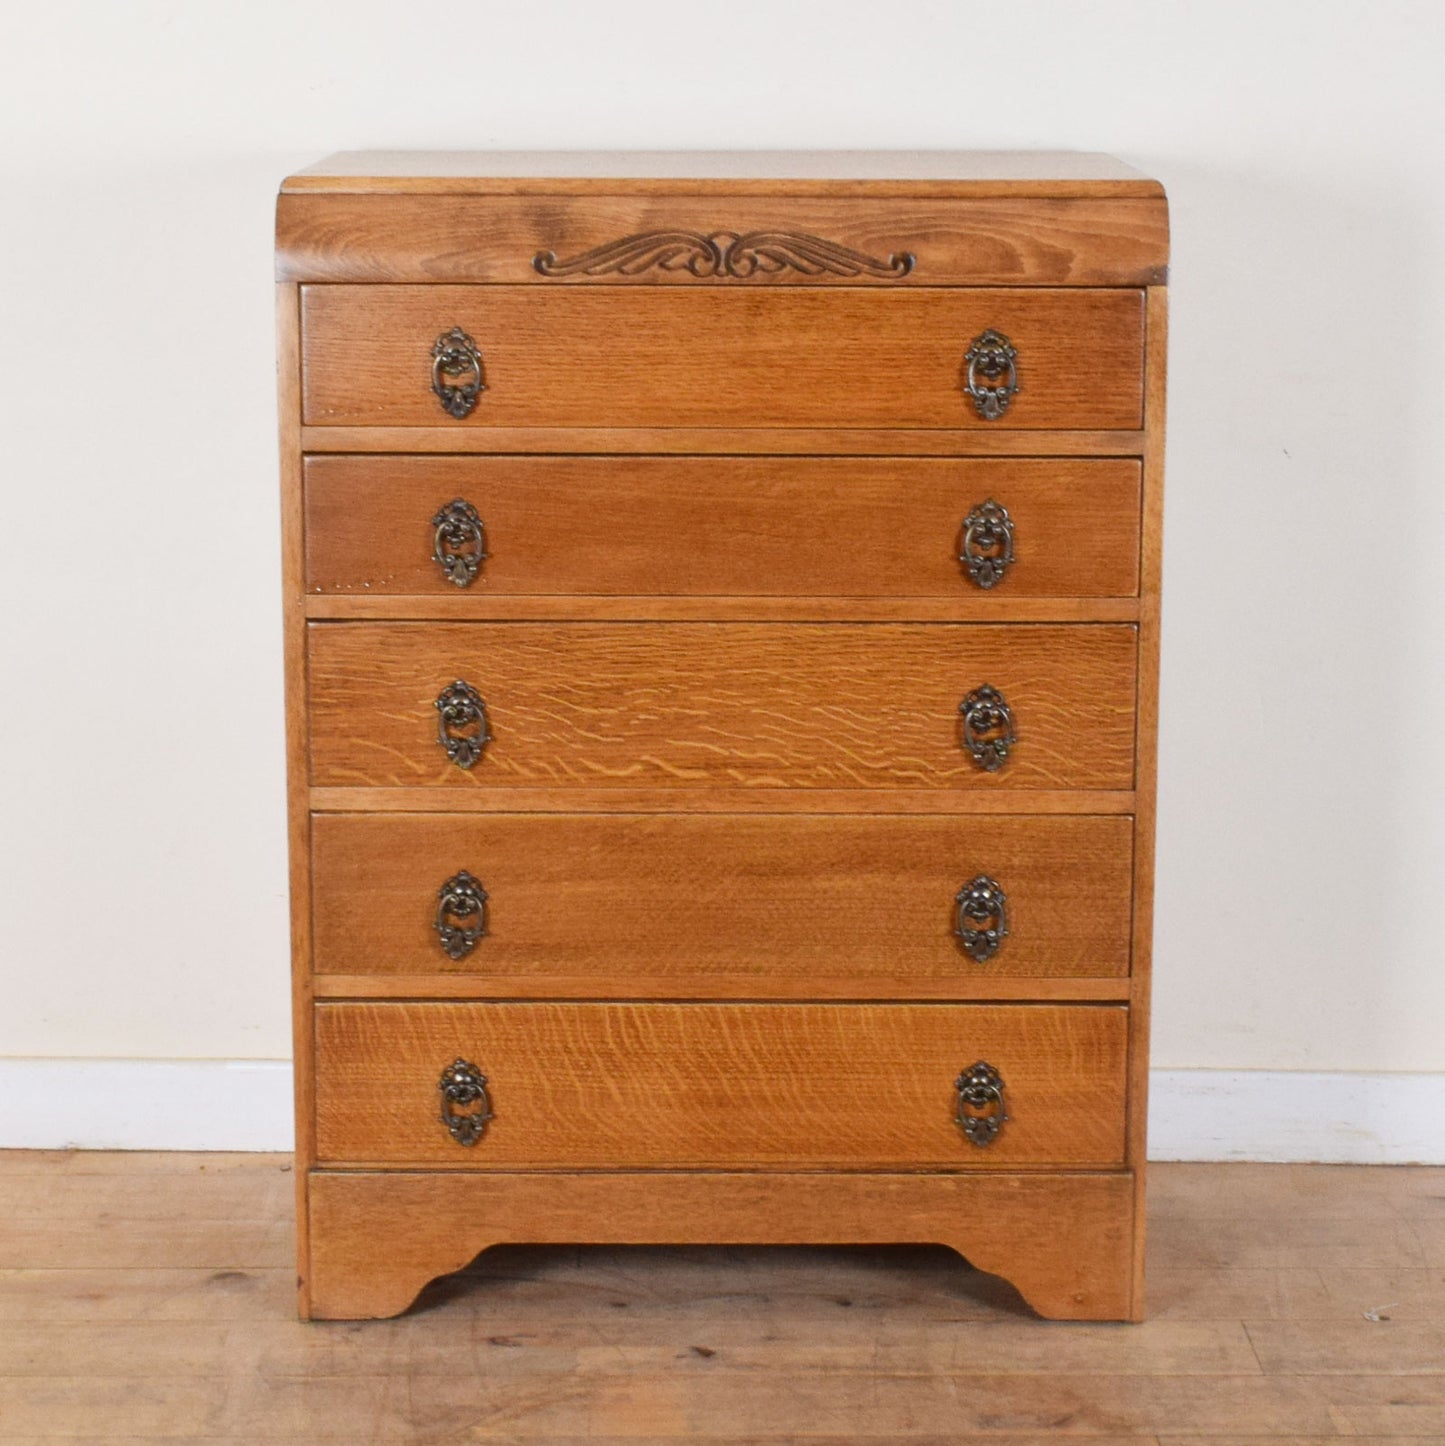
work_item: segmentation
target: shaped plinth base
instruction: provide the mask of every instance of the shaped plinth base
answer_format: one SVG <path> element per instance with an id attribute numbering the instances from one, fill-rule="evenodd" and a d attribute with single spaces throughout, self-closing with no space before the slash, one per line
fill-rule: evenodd
<path id="1" fill-rule="evenodd" d="M 302 1260 L 302 1314 L 319 1320 L 392 1317 L 406 1310 L 430 1280 L 466 1267 L 483 1249 L 502 1244 L 943 1244 L 981 1270 L 1007 1278 L 1041 1317 L 1072 1320 L 1138 1320 L 1141 1298 L 1133 1276 L 1134 1184 L 1132 1174 L 976 1174 L 592 1173 L 588 1174 L 349 1172 L 314 1171 L 309 1177 L 310 1261 Z"/>

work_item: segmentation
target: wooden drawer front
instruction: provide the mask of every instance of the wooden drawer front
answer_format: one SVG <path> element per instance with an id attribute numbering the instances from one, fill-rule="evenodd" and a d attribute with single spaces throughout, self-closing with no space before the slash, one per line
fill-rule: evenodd
<path id="1" fill-rule="evenodd" d="M 487 555 L 461 595 L 620 595 L 1113 597 L 1137 593 L 1140 468 L 1134 459 L 976 460 L 346 456 L 310 456 L 305 463 L 305 531 L 308 593 L 458 595 L 459 587 L 433 558 L 437 515 L 456 498 L 466 500 L 481 519 Z M 1013 529 L 1014 561 L 986 594 L 959 560 L 965 520 L 990 499 L 1004 506 Z M 471 537 L 461 551 L 480 550 Z"/>
<path id="2" fill-rule="evenodd" d="M 1126 1010 L 1121 1006 L 824 1004 L 340 1003 L 316 1007 L 318 1143 L 320 1162 L 438 1165 L 473 1169 L 575 1167 L 991 1168 L 1025 1164 L 1109 1167 L 1123 1162 Z M 1003 1078 L 1009 1120 L 991 1146 L 972 1145 L 956 1124 L 955 1079 L 979 1060 L 991 1064 Z M 439 1078 L 460 1057 L 484 1072 L 494 1118 L 475 1146 L 460 1146 L 440 1121 Z"/>
<path id="3" fill-rule="evenodd" d="M 1137 290 L 985 289 L 880 291 L 857 288 L 753 289 L 397 286 L 307 286 L 302 289 L 303 420 L 310 425 L 665 427 L 677 426 L 1136 429 L 1142 421 L 1143 293 Z M 1020 391 L 1002 418 L 984 422 L 963 389 L 965 351 L 988 328 L 1004 333 L 1017 349 Z M 466 331 L 483 353 L 486 390 L 463 421 L 449 416 L 431 390 L 432 344 L 454 326 Z"/>
<path id="4" fill-rule="evenodd" d="M 710 990 L 756 997 L 841 995 L 955 997 L 964 982 L 1015 977 L 1120 977 L 1129 967 L 1132 818 L 1112 816 L 1013 817 L 506 815 L 319 815 L 312 821 L 314 958 L 318 974 L 376 975 L 464 973 L 491 993 L 582 992 L 620 997 L 706 997 Z M 974 959 L 955 935 L 959 892 L 982 875 L 1002 888 L 1007 935 L 990 958 Z M 441 889 L 463 869 L 486 889 L 485 936 L 453 960 L 435 926 Z M 480 922 L 446 915 L 445 927 Z"/>
<path id="5" fill-rule="evenodd" d="M 312 782 L 322 786 L 568 787 L 941 788 L 1129 789 L 1133 783 L 1136 631 L 1133 625 L 577 623 L 312 623 L 308 629 Z M 997 772 L 984 772 L 963 746 L 959 704 L 982 684 L 999 690 L 1012 710 L 1018 742 Z M 493 739 L 469 770 L 452 763 L 438 740 L 437 697 L 457 679 L 472 685 L 485 703 Z"/>

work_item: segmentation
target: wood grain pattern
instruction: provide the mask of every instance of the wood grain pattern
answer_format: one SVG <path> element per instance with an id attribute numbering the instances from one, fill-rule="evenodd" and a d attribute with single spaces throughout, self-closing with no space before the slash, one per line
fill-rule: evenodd
<path id="1" fill-rule="evenodd" d="M 313 820 L 313 964 L 317 974 L 462 974 L 479 994 L 700 998 L 712 996 L 951 998 L 962 981 L 979 988 L 1014 977 L 1117 977 L 1128 974 L 1133 820 L 1124 817 L 952 818 L 525 814 L 521 815 L 319 815 Z M 956 892 L 979 873 L 994 877 L 1006 891 L 1010 934 L 992 960 L 972 961 L 954 936 Z M 489 891 L 487 934 L 461 961 L 449 960 L 433 926 L 438 887 L 464 867 Z"/>
<path id="2" fill-rule="evenodd" d="M 313 980 L 312 998 L 346 1000 L 475 1000 L 500 997 L 525 998 L 565 997 L 580 1000 L 627 998 L 666 1000 L 699 998 L 752 1001 L 789 998 L 833 1000 L 992 1002 L 1129 1003 L 1130 991 L 1127 976 L 1067 976 L 1021 975 L 992 977 L 959 975 L 950 980 L 902 986 L 864 975 L 820 974 L 789 991 L 789 979 L 760 988 L 756 977 L 743 974 L 708 975 L 704 989 L 684 989 L 675 970 L 667 974 L 645 975 L 634 971 L 622 977 L 571 977 L 562 991 L 554 976 L 514 974 L 494 986 L 488 975 L 426 972 L 411 974 L 321 974 Z"/>
<path id="3" fill-rule="evenodd" d="M 1019 814 L 1132 814 L 1136 796 L 1130 791 L 1003 788 L 983 791 L 908 789 L 743 789 L 722 785 L 688 790 L 684 802 L 689 814 L 857 814 L 944 815 L 979 818 Z M 442 790 L 425 786 L 385 787 L 326 786 L 310 789 L 311 806 L 318 812 L 357 813 L 490 813 L 527 811 L 541 813 L 660 813 L 678 808 L 676 791 L 668 787 L 626 787 L 582 791 L 568 787 Z"/>
<path id="4" fill-rule="evenodd" d="M 610 1174 L 543 1178 L 519 1174 L 316 1173 L 312 1200 L 317 1240 L 315 1313 L 324 1318 L 351 1319 L 397 1314 L 409 1306 L 428 1279 L 463 1267 L 481 1248 L 506 1243 L 560 1240 L 605 1243 L 942 1243 L 959 1251 L 977 1268 L 1007 1275 L 1040 1314 L 1062 1319 L 1115 1319 L 1126 1308 L 1130 1213 L 1129 1177 L 1123 1174 L 1025 1175 Z"/>
<path id="5" fill-rule="evenodd" d="M 1135 1292 L 1130 1318 L 1143 1320 L 1147 1213 L 1145 1209 L 1155 853 L 1159 671 L 1159 627 L 1161 602 L 1167 351 L 1167 290 L 1156 287 L 1148 292 L 1145 489 L 1142 529 L 1141 624 L 1139 632 L 1139 682 L 1136 727 L 1137 786 L 1139 795 L 1134 862 L 1134 948 L 1133 1006 L 1130 1022 L 1129 1159 L 1136 1172 Z"/>
<path id="6" fill-rule="evenodd" d="M 395 1164 L 466 1170 L 600 1168 L 916 1169 L 995 1170 L 1021 1165 L 1112 1166 L 1123 1162 L 1126 1009 L 1109 1005 L 462 1003 L 322 1003 L 315 1006 L 318 1158 L 324 1164 Z M 487 1074 L 495 1118 L 474 1148 L 459 1147 L 439 1120 L 439 1073 L 460 1055 Z M 987 1149 L 969 1144 L 955 1124 L 954 1078 L 980 1058 L 994 1065 L 1005 1081 L 1010 1121 Z"/>
<path id="7" fill-rule="evenodd" d="M 300 338 L 299 289 L 283 283 L 276 288 L 277 369 L 280 494 L 282 522 L 283 645 L 285 689 L 286 789 L 294 1100 L 296 1117 L 294 1190 L 296 1199 L 298 1308 L 303 1316 L 307 1313 L 307 1176 L 314 1159 L 314 1105 L 310 1027 L 311 1008 L 310 815 L 308 807 L 309 735 L 304 574 L 302 461 L 299 449 L 300 405 Z"/>
<path id="8" fill-rule="evenodd" d="M 645 596 L 936 597 L 1005 608 L 1013 599 L 1123 598 L 1137 593 L 1140 468 L 1133 460 L 988 461 L 689 458 L 393 457 L 311 456 L 305 462 L 306 589 L 319 595 L 427 595 L 464 607 L 498 595 Z M 1014 527 L 1014 562 L 993 590 L 979 588 L 959 562 L 964 519 L 990 498 L 1006 507 Z M 433 559 L 435 513 L 455 497 L 470 501 L 484 522 L 488 555 L 469 587 L 459 591 Z"/>
<path id="9" fill-rule="evenodd" d="M 902 430 L 879 427 L 609 427 L 458 427 L 437 413 L 437 424 L 413 425 L 302 426 L 299 442 L 306 453 L 525 454 L 606 454 L 806 456 L 1035 457 L 1138 457 L 1143 449 L 1140 430 L 994 430 L 945 428 Z"/>
<path id="10" fill-rule="evenodd" d="M 1028 623 L 1137 622 L 1140 610 L 1136 598 L 1012 598 L 988 592 L 954 598 L 864 597 L 737 597 L 669 595 L 512 595 L 456 593 L 452 595 L 373 595 L 367 589 L 358 594 L 308 595 L 304 600 L 305 615 L 312 620 L 532 621 L 821 622 L 1020 622 Z"/>
<path id="11" fill-rule="evenodd" d="M 1137 286 L 1162 281 L 1168 254 L 1168 211 L 1163 199 L 1035 199 L 997 198 L 886 203 L 837 195 L 826 199 L 693 196 L 462 196 L 285 192 L 277 199 L 277 279 L 298 282 L 559 284 L 533 266 L 539 251 L 570 258 L 625 237 L 658 232 L 708 235 L 725 228 L 733 234 L 783 233 L 815 236 L 878 259 L 907 251 L 916 259 L 906 276 L 881 278 L 875 285 L 1014 285 Z M 683 268 L 566 277 L 564 284 L 707 285 Z M 790 270 L 758 273 L 737 285 L 813 285 L 868 284 L 870 278 Z"/>
<path id="12" fill-rule="evenodd" d="M 1237 1323 L 1176 1322 L 1152 1334 L 1140 1354 L 1130 1332 L 1093 1330 L 1046 1332 L 1030 1319 L 920 1321 L 906 1339 L 878 1319 L 881 1310 L 865 1292 L 859 1305 L 883 1328 L 871 1361 L 859 1346 L 860 1327 L 848 1323 L 846 1307 L 815 1305 L 816 1342 L 841 1371 L 868 1361 L 877 1369 L 937 1375 L 959 1360 L 987 1352 L 1001 1376 L 1040 1376 L 1088 1367 L 1104 1373 L 1112 1365 L 1139 1375 L 1224 1375 L 1256 1366 L 1248 1335 Z M 368 1331 L 300 1329 L 292 1322 L 249 1320 L 237 1331 L 223 1321 L 96 1322 L 32 1326 L 24 1336 L 0 1343 L 0 1360 L 16 1376 L 32 1379 L 51 1373 L 55 1348 L 62 1345 L 83 1356 L 97 1376 L 144 1378 L 147 1356 L 202 1377 L 225 1374 L 228 1349 L 238 1338 L 247 1342 L 265 1370 L 274 1366 L 366 1382 L 367 1366 L 386 1356 L 373 1348 L 378 1336 L 396 1342 L 425 1334 L 410 1324 Z M 631 1317 L 637 1286 L 636 1246 L 594 1246 L 574 1256 L 611 1259 L 620 1272 L 614 1295 L 626 1300 L 604 1343 L 578 1344 L 579 1332 L 545 1316 L 543 1301 L 526 1298 L 519 1282 L 496 1282 L 509 1296 L 493 1335 L 535 1358 L 512 1366 L 513 1377 L 569 1368 L 575 1382 L 594 1384 L 615 1374 L 651 1375 L 696 1354 L 661 1338 L 687 1326 L 676 1304 L 652 1327 Z M 834 1247 L 785 1247 L 775 1252 L 788 1275 L 796 1275 L 798 1256 L 854 1257 L 860 1264 L 838 1270 L 838 1295 L 869 1283 L 868 1254 L 880 1257 L 873 1289 L 921 1264 L 936 1279 L 967 1279 L 955 1254 L 936 1245 L 892 1246 L 868 1252 Z M 806 1344 L 806 1319 L 789 1321 L 787 1335 L 748 1330 L 743 1299 L 733 1301 L 740 1319 L 716 1322 L 703 1352 L 723 1355 L 734 1370 L 765 1377 Z M 509 1347 L 467 1328 L 483 1324 L 480 1310 L 453 1333 L 425 1332 L 426 1351 L 416 1380 L 472 1372 Z M 687 1269 L 698 1257 L 718 1252 L 688 1247 L 664 1247 L 655 1253 L 677 1258 L 682 1272 L 703 1287 L 730 1289 L 718 1270 Z M 734 1246 L 743 1288 L 757 1300 L 761 1249 Z M 546 1246 L 515 1245 L 499 1252 L 532 1275 L 545 1272 Z M 526 1282 L 556 1311 L 557 1284 L 533 1279 Z M 433 1298 L 494 1277 L 474 1274 L 429 1293 Z M 524 1345 L 514 1322 L 520 1313 L 528 1319 Z M 589 1303 L 593 1320 L 601 1303 Z"/>
<path id="13" fill-rule="evenodd" d="M 672 150 L 586 151 L 371 150 L 335 152 L 283 181 L 282 192 L 544 195 L 597 193 L 819 196 L 827 198 L 904 196 L 1163 197 L 1161 183 L 1110 155 L 1079 151 L 885 150 L 768 150 L 744 151 Z"/>
<path id="14" fill-rule="evenodd" d="M 711 1446 L 877 1446 L 983 1440 L 1030 1446 L 1061 1439 L 1136 1446 L 1326 1445 L 1439 1446 L 1445 1421 L 1445 1280 L 1419 1261 L 1418 1236 L 1438 1221 L 1445 1171 L 1437 1168 L 1153 1164 L 1149 1176 L 1156 1231 L 1148 1268 L 1150 1320 L 1127 1330 L 1079 1323 L 1064 1331 L 1036 1318 L 1004 1276 L 1043 1314 L 1113 1316 L 1103 1299 L 1123 1300 L 1129 1209 L 1129 1174 L 574 1174 L 318 1173 L 314 1181 L 318 1305 L 353 1318 L 396 1313 L 434 1272 L 469 1262 L 473 1243 L 498 1242 L 467 1268 L 434 1283 L 405 1318 L 360 1329 L 286 1320 L 295 1280 L 286 1260 L 289 1156 L 0 1150 L 5 1249 L 0 1274 L 0 1439 L 30 1443 L 534 1441 L 553 1446 L 653 1446 L 683 1441 Z M 663 1224 L 713 1233 L 725 1245 L 528 1244 L 533 1240 L 655 1241 Z M 258 1256 L 249 1239 L 262 1221 L 273 1238 Z M 952 1250 L 891 1240 L 952 1241 Z M 1063 1279 L 1037 1278 L 1047 1260 Z"/>
<path id="15" fill-rule="evenodd" d="M 1143 292 L 1111 289 L 954 289 L 602 287 L 303 285 L 303 416 L 308 425 L 433 426 L 448 419 L 431 391 L 430 350 L 438 335 L 457 325 L 473 337 L 484 355 L 487 390 L 457 431 L 498 426 L 789 426 L 983 429 L 1138 428 L 1142 416 Z M 985 423 L 962 390 L 964 352 L 987 327 L 1006 333 L 1019 351 L 1020 392 L 1002 419 Z"/>
<path id="16" fill-rule="evenodd" d="M 288 183 L 278 207 L 283 427 L 292 839 L 316 845 L 293 869 L 300 1162 L 316 1161 L 311 1130 L 330 1131 L 323 1159 L 385 1174 L 311 1175 L 367 1197 L 373 1229 L 302 1208 L 302 1310 L 322 1277 L 363 1316 L 393 1309 L 458 1251 L 547 1229 L 569 1239 L 724 1239 L 742 1211 L 764 1239 L 855 1237 L 850 1211 L 890 1231 L 901 1200 L 957 1250 L 956 1215 L 988 1215 L 984 1245 L 1050 1314 L 1139 1318 L 1143 1308 L 1143 1177 L 1157 665 L 1166 208 L 1158 183 L 1098 158 L 759 156 L 751 178 L 736 157 L 635 157 L 621 180 L 615 158 L 344 156 Z M 911 267 L 706 277 L 662 269 L 541 277 L 531 263 L 540 250 L 567 257 L 645 230 L 811 234 L 880 260 L 909 249 Z M 1006 862 L 1015 931 L 999 958 L 959 976 L 951 912 L 921 933 L 933 897 Z M 463 1152 L 436 1119 L 438 1070 L 457 1053 L 460 1024 L 511 1089 L 483 1146 Z M 1008 1078 L 1014 1118 L 996 1149 L 961 1161 L 950 1093 L 961 1029 Z M 960 516 L 986 494 L 1008 505 L 1019 529 L 1019 564 L 992 595 L 967 585 L 955 559 Z M 455 968 L 430 935 L 439 870 L 480 872 L 492 890 L 492 936 Z M 473 589 L 455 591 L 429 561 L 431 514 L 476 489 L 492 555 Z M 958 701 L 983 681 L 1003 689 L 1018 717 L 1019 745 L 1000 775 L 980 774 L 958 746 Z M 963 391 L 963 350 L 987 326 L 1019 346 L 1022 390 L 1001 422 L 982 423 Z M 429 391 L 431 341 L 458 324 L 483 346 L 488 389 L 467 421 L 448 419 Z M 459 675 L 486 696 L 495 740 L 470 774 L 444 761 L 432 699 Z M 1254 1414 L 1193 1410 L 1193 1397 L 1129 1420 L 1216 1431 L 1270 1419 L 1317 1428 L 1281 1397 L 1251 1396 Z M 1315 1369 L 1349 1348 L 1278 1337 L 1274 1358 Z M 656 1435 L 661 1418 L 631 1413 L 617 1429 Z M 558 1438 L 567 1413 L 541 1413 L 527 1427 Z M 314 1048 L 321 1048 L 323 1097 L 310 1109 Z M 1028 1198 L 958 1193 L 995 1182 Z M 201 1368 L 200 1340 L 176 1348 Z"/>
<path id="17" fill-rule="evenodd" d="M 551 787 L 935 788 L 1130 788 L 1133 777 L 1135 634 L 1131 625 L 993 627 L 980 625 L 532 624 L 311 623 L 309 629 L 313 784 L 334 786 Z M 1013 709 L 1019 742 L 1000 771 L 984 773 L 960 744 L 958 706 L 969 690 L 987 683 L 1001 690 Z M 494 741 L 469 772 L 450 764 L 437 742 L 437 694 L 458 677 L 478 688 L 488 707 Z"/>

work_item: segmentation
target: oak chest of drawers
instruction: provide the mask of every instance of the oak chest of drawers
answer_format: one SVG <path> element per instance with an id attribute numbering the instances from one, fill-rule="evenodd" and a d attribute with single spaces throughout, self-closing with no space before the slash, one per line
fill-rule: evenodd
<path id="1" fill-rule="evenodd" d="M 1165 329 L 1166 203 L 1158 184 L 1102 157 L 342 155 L 286 181 L 277 208 L 301 1310 L 317 1318 L 394 1315 L 430 1280 L 499 1242 L 940 1242 L 1010 1281 L 1047 1317 L 1140 1317 Z"/>

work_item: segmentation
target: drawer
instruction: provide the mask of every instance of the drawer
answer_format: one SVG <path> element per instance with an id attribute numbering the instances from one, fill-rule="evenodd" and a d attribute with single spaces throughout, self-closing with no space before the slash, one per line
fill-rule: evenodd
<path id="1" fill-rule="evenodd" d="M 320 786 L 443 786 L 453 788 L 745 787 L 759 789 L 956 788 L 1129 789 L 1133 784 L 1136 638 L 1134 625 L 614 623 L 320 623 L 308 626 L 311 781 Z M 997 769 L 999 726 L 1005 707 L 1016 739 Z M 1000 701 L 990 719 L 984 686 Z M 482 712 L 491 739 L 481 746 Z"/>
<path id="2" fill-rule="evenodd" d="M 767 288 L 744 290 L 620 287 L 312 285 L 301 288 L 303 422 L 315 426 L 586 427 L 1139 428 L 1142 420 L 1144 292 L 1132 289 L 965 289 Z M 1000 332 L 1015 348 L 1019 392 L 1000 417 L 986 421 L 964 390 L 970 344 L 989 330 Z M 433 392 L 433 345 L 456 327 L 477 347 L 485 388 L 468 414 L 456 419 Z M 470 370 L 456 377 L 458 386 L 474 380 Z"/>
<path id="3" fill-rule="evenodd" d="M 378 975 L 462 973 L 488 993 L 687 998 L 715 991 L 747 997 L 953 997 L 965 985 L 1012 977 L 1124 977 L 1129 967 L 1133 820 L 1122 816 L 955 817 L 732 815 L 321 815 L 313 819 L 313 948 L 317 974 Z"/>
<path id="4" fill-rule="evenodd" d="M 1025 1165 L 1114 1166 L 1123 1163 L 1127 1010 L 1121 1006 L 1049 1005 L 512 1003 L 335 1003 L 316 1007 L 316 1119 L 319 1162 L 497 1168 L 986 1168 Z M 992 1066 L 1001 1080 L 1007 1120 L 991 1144 L 975 1145 L 955 1122 L 960 1107 L 955 1082 L 978 1062 Z M 443 1122 L 440 1080 L 457 1059 L 484 1075 L 486 1097 L 447 1107 L 457 1116 L 493 1111 L 481 1137 L 467 1146 Z"/>
<path id="5" fill-rule="evenodd" d="M 762 596 L 1019 597 L 1123 597 L 1138 593 L 1140 463 L 1131 459 L 982 460 L 795 458 L 325 456 L 305 459 L 306 589 L 318 594 L 507 595 Z M 995 572 L 981 564 L 1004 556 L 1007 547 L 1014 558 Z M 991 501 L 1005 509 L 1001 517 L 984 508 Z M 437 536 L 451 526 L 451 542 Z"/>

